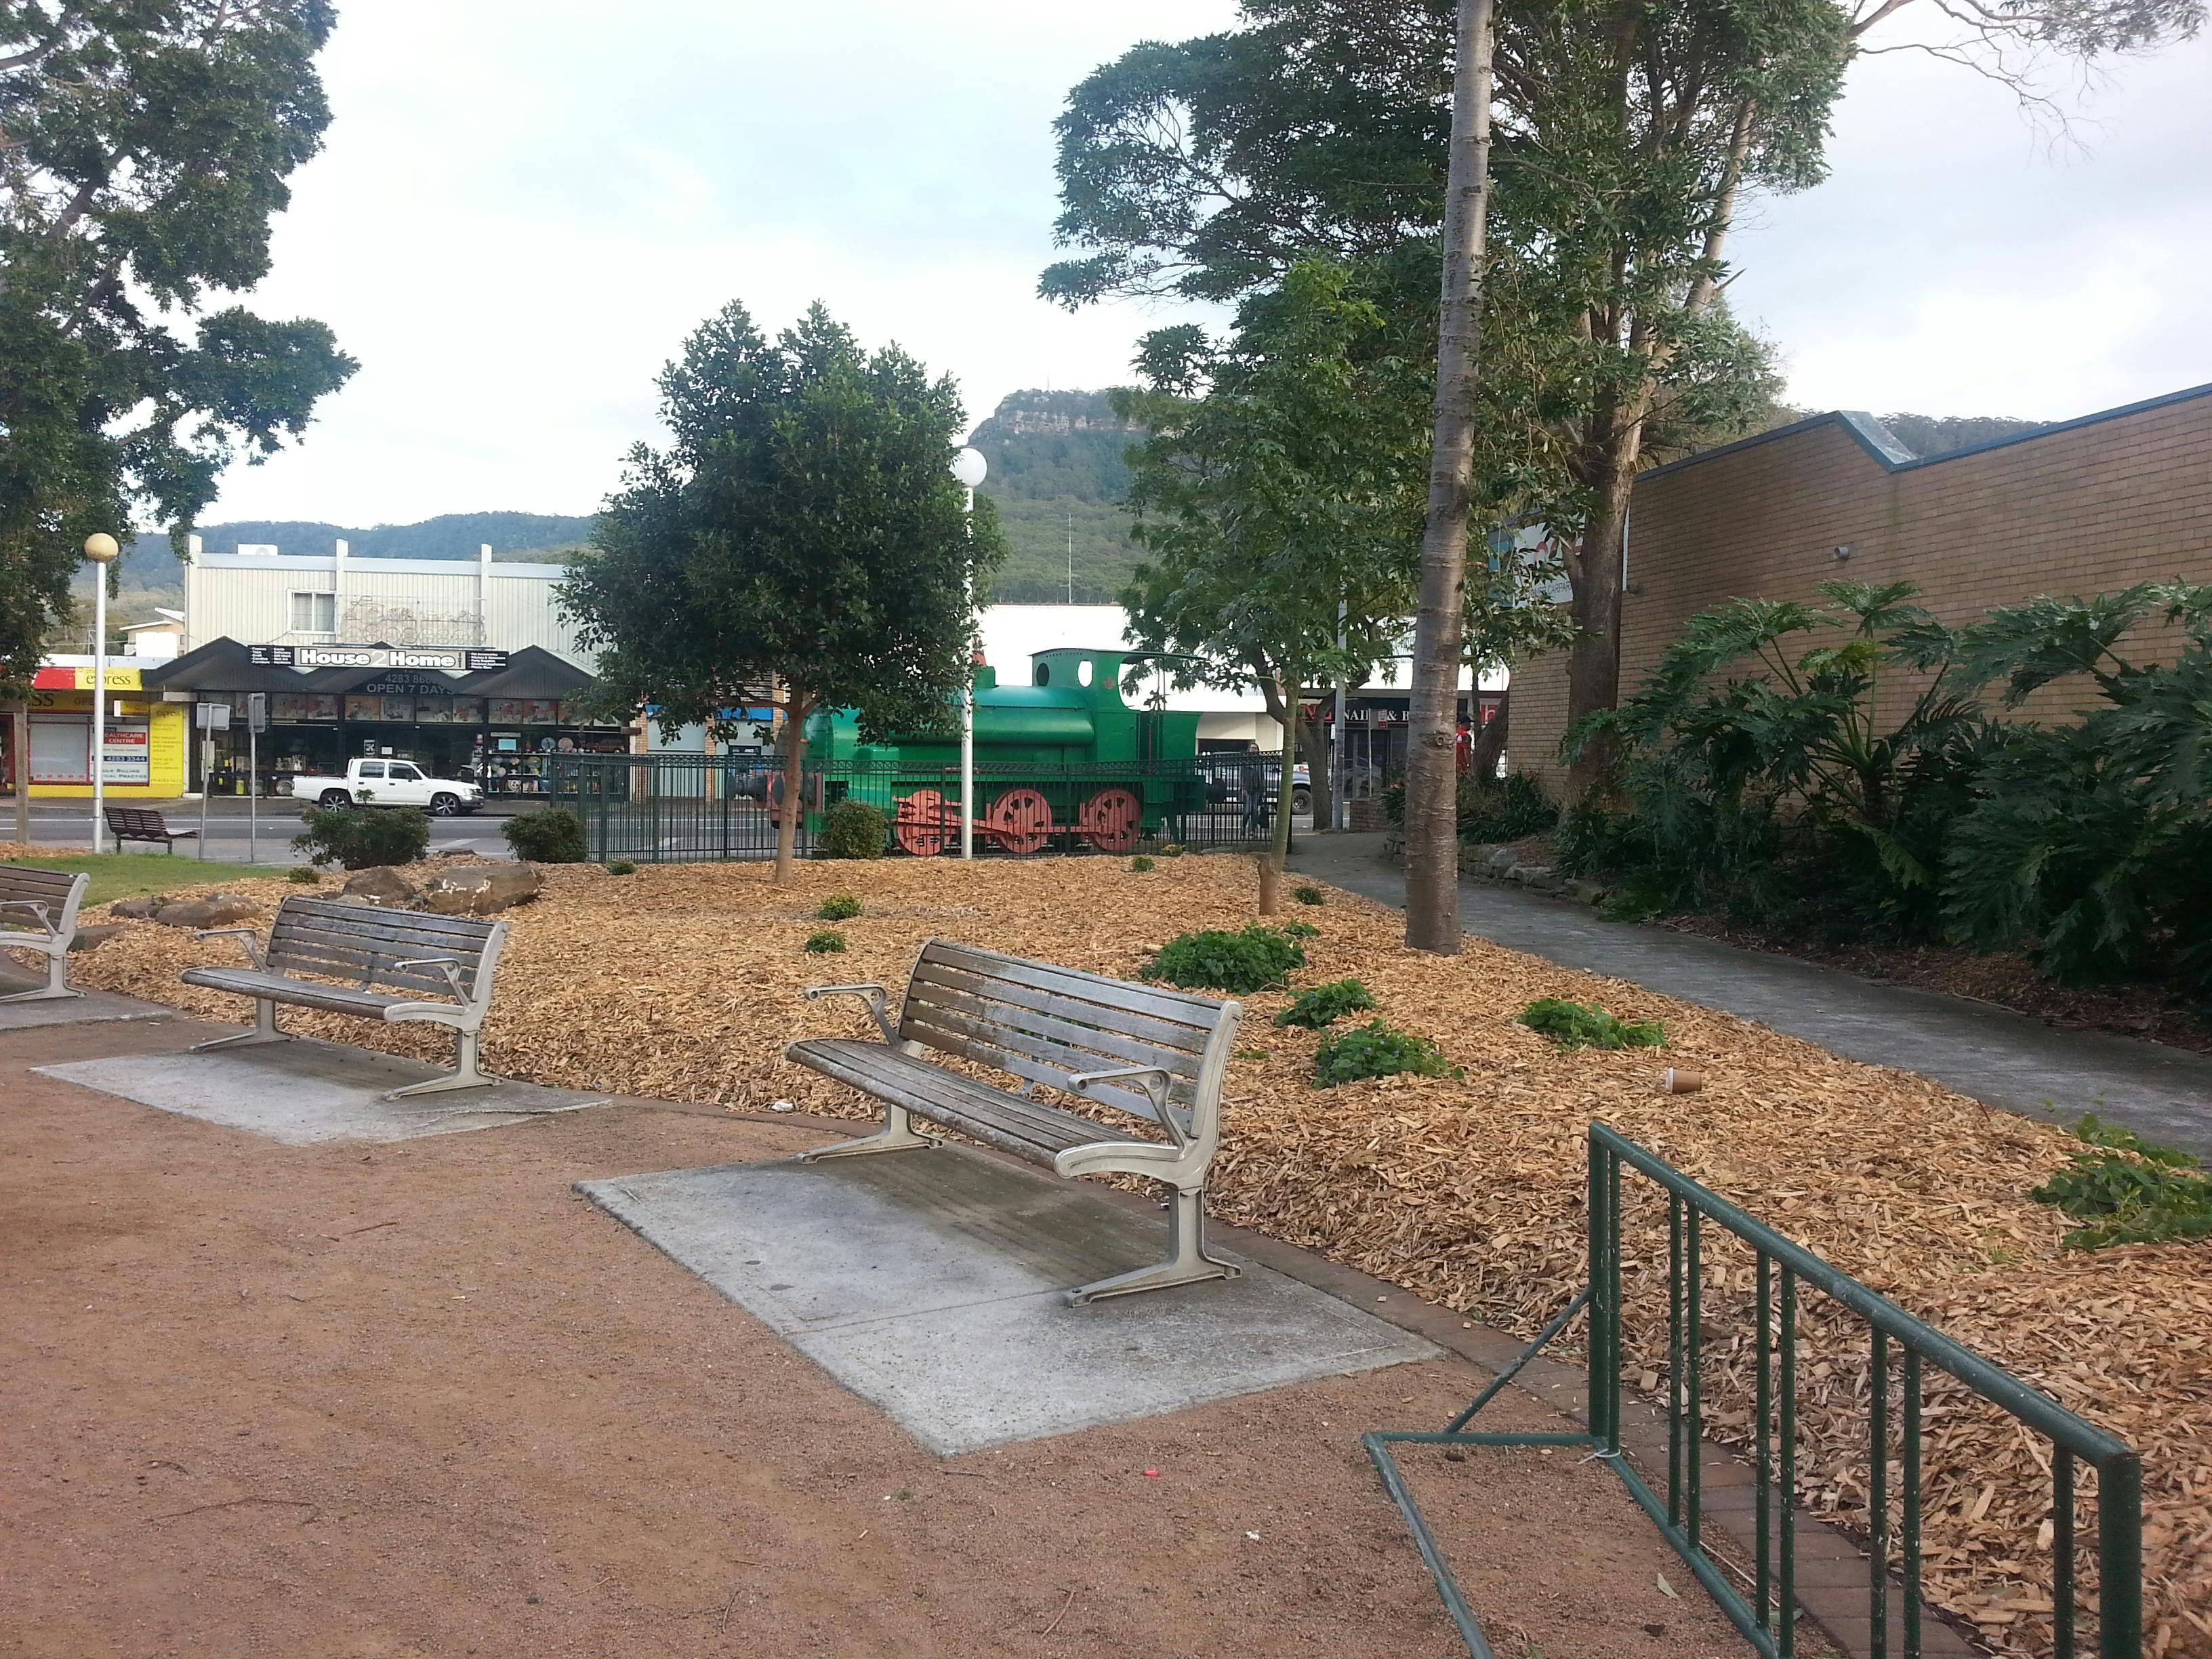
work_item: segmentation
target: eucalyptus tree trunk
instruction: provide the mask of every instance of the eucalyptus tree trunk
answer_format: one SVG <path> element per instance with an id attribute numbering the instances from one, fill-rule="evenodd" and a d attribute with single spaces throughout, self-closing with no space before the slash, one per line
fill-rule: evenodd
<path id="1" fill-rule="evenodd" d="M 788 693 L 781 738 L 784 767 L 782 799 L 778 824 L 775 881 L 787 884 L 793 876 L 797 828 L 804 809 L 805 722 L 811 709 L 811 700 L 794 691 Z"/>
<path id="2" fill-rule="evenodd" d="M 1568 662 L 1569 729 L 1589 714 L 1617 705 L 1620 684 L 1621 608 L 1626 586 L 1630 501 L 1641 459 L 1644 428 L 1658 395 L 1658 378 L 1674 353 L 1669 342 L 1652 348 L 1640 384 L 1594 411 L 1589 428 L 1593 461 L 1583 482 L 1590 487 L 1594 503 L 1578 553 L 1569 559 L 1576 636 Z M 1683 299 L 1684 312 L 1693 316 L 1709 307 L 1719 291 L 1718 275 L 1743 168 L 1759 117 L 1757 102 L 1747 98 L 1736 109 L 1724 170 L 1701 251 L 1701 264 Z M 1613 750 L 1609 739 L 1587 744 L 1569 771 L 1569 794 L 1578 799 L 1610 768 Z M 1631 325 L 1630 350 L 1644 346 L 1642 325 Z"/>
<path id="3" fill-rule="evenodd" d="M 1279 877 L 1285 869 L 1291 837 L 1294 793 L 1293 778 L 1297 761 L 1301 682 L 1298 675 L 1285 672 L 1282 684 L 1284 710 L 1276 815 L 1273 828 L 1272 861 Z"/>
<path id="4" fill-rule="evenodd" d="M 28 743 L 27 701 L 19 701 L 13 713 L 10 746 L 15 800 L 15 838 L 19 843 L 28 846 L 31 840 L 28 793 L 30 773 Z"/>
<path id="5" fill-rule="evenodd" d="M 1299 745 L 1310 771 L 1312 828 L 1316 834 L 1334 830 L 1335 823 L 1335 781 L 1331 771 L 1334 757 L 1328 728 L 1318 720 L 1308 721 L 1301 714 L 1298 722 Z"/>
<path id="6" fill-rule="evenodd" d="M 1460 0 L 1439 319 L 1439 344 L 1430 490 L 1412 672 L 1411 729 L 1406 813 L 1407 946 L 1449 956 L 1460 949 L 1455 797 L 1458 683 L 1462 663 L 1465 571 L 1474 438 L 1474 410 L 1485 252 L 1492 72 L 1492 0 Z"/>

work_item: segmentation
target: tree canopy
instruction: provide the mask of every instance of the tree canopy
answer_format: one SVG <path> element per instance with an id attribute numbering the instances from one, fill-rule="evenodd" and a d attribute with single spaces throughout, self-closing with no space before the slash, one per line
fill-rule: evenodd
<path id="1" fill-rule="evenodd" d="M 269 270 L 269 220 L 289 202 L 288 175 L 315 153 L 330 117 L 313 61 L 334 25 L 327 0 L 9 0 L 0 8 L 0 682 L 21 682 L 34 669 L 42 635 L 69 608 L 68 587 L 83 538 L 97 530 L 127 538 L 134 515 L 188 530 L 233 459 L 259 459 L 303 431 L 316 401 L 343 383 L 356 366 L 319 321 L 269 321 L 242 308 L 204 309 L 212 295 L 249 289 Z M 187 337 L 170 319 L 193 319 Z"/>
<path id="2" fill-rule="evenodd" d="M 972 594 L 1001 550 L 989 502 L 978 500 L 972 528 L 949 466 L 965 422 L 955 387 L 893 345 L 870 354 L 818 305 L 771 343 L 735 301 L 696 331 L 659 380 L 669 447 L 637 447 L 560 594 L 583 644 L 599 652 L 602 693 L 618 707 L 651 709 L 666 731 L 698 721 L 720 730 L 771 695 L 783 714 L 787 794 L 796 799 L 802 726 L 814 709 L 852 708 L 872 735 L 942 726 L 969 672 Z M 793 814 L 783 813 L 778 870 L 788 874 Z"/>

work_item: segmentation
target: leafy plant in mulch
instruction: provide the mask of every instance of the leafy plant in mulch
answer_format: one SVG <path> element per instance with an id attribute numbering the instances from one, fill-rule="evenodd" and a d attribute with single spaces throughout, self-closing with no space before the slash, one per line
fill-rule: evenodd
<path id="1" fill-rule="evenodd" d="M 1161 856 L 1170 859 L 1183 857 L 1188 850 L 1184 845 L 1178 843 L 1168 843 L 1161 848 Z"/>
<path id="2" fill-rule="evenodd" d="M 1180 935 L 1162 946 L 1143 971 L 1144 976 L 1182 988 L 1248 994 L 1283 985 L 1291 969 L 1305 965 L 1304 951 L 1296 939 L 1253 923 L 1240 931 L 1206 930 Z"/>
<path id="3" fill-rule="evenodd" d="M 1312 924 L 1299 921 L 1293 921 L 1284 925 L 1279 931 L 1285 936 L 1291 939 L 1302 940 L 1319 937 L 1322 930 Z"/>
<path id="4" fill-rule="evenodd" d="M 870 804 L 848 798 L 835 804 L 826 811 L 817 842 L 817 856 L 830 860 L 869 860 L 884 856 L 889 848 L 890 823 L 882 811 Z"/>
<path id="5" fill-rule="evenodd" d="M 830 896 L 821 903 L 816 913 L 817 919 L 827 921 L 838 921 L 857 917 L 862 914 L 863 907 L 860 901 L 854 895 L 841 893 Z"/>
<path id="6" fill-rule="evenodd" d="M 1562 1049 L 1590 1047 L 1610 1049 L 1662 1047 L 1665 1040 L 1662 1024 L 1656 1021 L 1624 1022 L 1595 1005 L 1583 1005 L 1559 998 L 1543 998 L 1532 1002 L 1519 1018 L 1519 1023 L 1549 1038 Z"/>
<path id="7" fill-rule="evenodd" d="M 1129 868 L 1135 872 L 1145 872 L 1152 871 L 1157 867 L 1155 860 L 1152 857 L 1139 854 L 1131 860 Z"/>
<path id="8" fill-rule="evenodd" d="M 2073 1133 L 2090 1149 L 2075 1153 L 2065 1166 L 2027 1194 L 2033 1200 L 2055 1206 L 2084 1225 L 2068 1232 L 2063 1242 L 2069 1248 L 2087 1250 L 2133 1243 L 2151 1243 L 2212 1237 L 2212 1177 L 2201 1173 L 2199 1161 L 2189 1153 L 2146 1142 L 2132 1131 L 2087 1114 L 2073 1127 Z"/>
<path id="9" fill-rule="evenodd" d="M 1424 1037 L 1400 1030 L 1377 1018 L 1348 1031 L 1323 1036 L 1316 1053 L 1315 1082 L 1325 1089 L 1356 1080 L 1403 1074 L 1432 1077 L 1461 1075 L 1457 1068 L 1450 1066 L 1435 1044 Z"/>
<path id="10" fill-rule="evenodd" d="M 314 870 L 306 866 L 294 866 L 288 872 L 287 880 L 300 884 L 318 884 L 320 878 Z"/>
<path id="11" fill-rule="evenodd" d="M 842 953 L 847 951 L 847 941 L 844 933 L 833 929 L 823 929 L 817 932 L 808 938 L 804 947 L 808 953 L 817 954 Z"/>
<path id="12" fill-rule="evenodd" d="M 1310 906 L 1322 906 L 1325 902 L 1324 890 L 1317 885 L 1309 884 L 1297 885 L 1292 891 L 1292 896 L 1299 903 Z"/>
<path id="13" fill-rule="evenodd" d="M 635 861 L 624 859 L 611 860 L 605 866 L 609 876 L 623 877 L 635 874 L 639 867 Z"/>
<path id="14" fill-rule="evenodd" d="M 1273 1023 L 1279 1026 L 1297 1026 L 1317 1030 L 1351 1013 L 1370 1011 L 1376 1006 L 1369 989 L 1355 977 L 1316 986 L 1300 994 L 1290 1006 L 1278 1013 Z"/>
<path id="15" fill-rule="evenodd" d="M 533 863 L 565 864 L 586 862 L 589 855 L 582 823 L 574 811 L 564 807 L 555 807 L 515 816 L 506 823 L 501 831 L 518 858 Z"/>
<path id="16" fill-rule="evenodd" d="M 427 856 L 430 834 L 428 817 L 421 809 L 411 807 L 383 809 L 310 807 L 301 814 L 305 829 L 291 843 L 317 866 L 334 863 L 349 871 L 411 863 Z"/>

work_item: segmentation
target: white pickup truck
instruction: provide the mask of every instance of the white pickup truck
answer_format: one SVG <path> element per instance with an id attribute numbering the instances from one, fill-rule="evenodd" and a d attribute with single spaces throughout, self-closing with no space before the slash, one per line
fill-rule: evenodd
<path id="1" fill-rule="evenodd" d="M 362 805 L 424 807 L 438 817 L 474 812 L 483 801 L 483 789 L 477 783 L 428 777 L 413 763 L 403 760 L 358 759 L 349 762 L 343 777 L 301 775 L 291 780 L 290 794 L 327 808 Z"/>

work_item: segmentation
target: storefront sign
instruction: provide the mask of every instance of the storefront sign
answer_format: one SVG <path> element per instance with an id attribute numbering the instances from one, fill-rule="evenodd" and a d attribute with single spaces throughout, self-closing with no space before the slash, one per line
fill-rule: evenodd
<path id="1" fill-rule="evenodd" d="M 36 671 L 32 684 L 38 690 L 88 690 L 94 689 L 94 669 L 88 666 L 71 667 L 42 667 Z M 105 683 L 107 690 L 137 691 L 143 689 L 140 668 L 120 668 L 112 665 L 106 668 Z"/>
<path id="2" fill-rule="evenodd" d="M 505 670 L 509 665 L 509 653 L 502 649 L 340 645 L 296 646 L 265 645 L 248 647 L 249 660 L 253 665 L 283 666 L 303 670 L 340 667 L 461 672 Z"/>
<path id="3" fill-rule="evenodd" d="M 103 732 L 102 780 L 106 784 L 146 786 L 150 782 L 150 749 L 149 723 L 143 719 L 107 722 Z"/>

